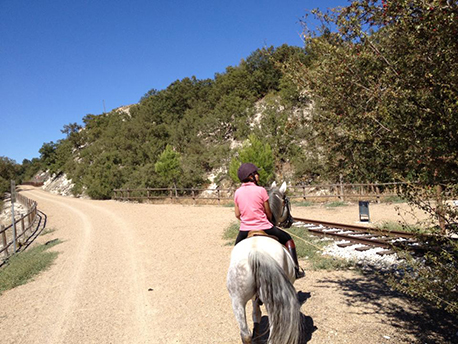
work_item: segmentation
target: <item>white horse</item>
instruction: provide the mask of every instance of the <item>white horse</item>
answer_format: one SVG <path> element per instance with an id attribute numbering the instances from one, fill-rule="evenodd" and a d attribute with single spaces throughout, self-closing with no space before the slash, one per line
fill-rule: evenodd
<path id="1" fill-rule="evenodd" d="M 242 342 L 246 344 L 252 343 L 253 337 L 247 324 L 245 307 L 247 302 L 251 299 L 253 304 L 253 319 L 256 337 L 261 319 L 261 313 L 260 306 L 261 302 L 265 304 L 269 317 L 270 331 L 268 343 L 273 344 L 299 344 L 300 328 L 300 305 L 293 284 L 295 280 L 295 264 L 286 248 L 277 241 L 265 236 L 255 236 L 241 241 L 232 250 L 230 266 L 227 277 L 227 287 L 232 300 L 233 311 L 240 327 Z M 283 222 L 289 217 L 289 203 L 284 194 L 286 190 L 286 182 L 279 190 L 274 183 L 269 192 L 269 201 L 276 224 Z M 280 202 L 283 206 L 277 206 Z"/>

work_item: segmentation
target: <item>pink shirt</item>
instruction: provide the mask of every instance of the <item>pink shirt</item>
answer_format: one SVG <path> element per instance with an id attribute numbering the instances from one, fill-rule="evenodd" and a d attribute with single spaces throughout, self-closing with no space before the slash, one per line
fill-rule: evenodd
<path id="1" fill-rule="evenodd" d="M 270 223 L 264 210 L 264 202 L 269 199 L 267 192 L 263 187 L 258 186 L 252 182 L 243 183 L 240 188 L 236 190 L 234 200 L 238 207 L 241 215 L 240 220 L 241 220 L 240 231 L 261 230 L 269 229 L 274 226 Z"/>

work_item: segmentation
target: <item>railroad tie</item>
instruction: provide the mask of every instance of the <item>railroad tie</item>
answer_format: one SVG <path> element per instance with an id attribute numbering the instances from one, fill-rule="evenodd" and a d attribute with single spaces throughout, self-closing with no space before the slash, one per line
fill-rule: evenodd
<path id="1" fill-rule="evenodd" d="M 361 251 L 366 251 L 371 249 L 374 247 L 365 246 L 361 246 L 363 247 L 359 247 L 355 248 L 355 250 L 359 251 L 363 252 Z"/>
<path id="2" fill-rule="evenodd" d="M 354 243 L 338 243 L 337 246 L 339 247 L 343 247 L 341 248 L 352 246 L 356 244 Z"/>
<path id="3" fill-rule="evenodd" d="M 396 252 L 392 250 L 385 250 L 376 252 L 378 255 L 382 256 L 386 255 L 393 254 Z"/>

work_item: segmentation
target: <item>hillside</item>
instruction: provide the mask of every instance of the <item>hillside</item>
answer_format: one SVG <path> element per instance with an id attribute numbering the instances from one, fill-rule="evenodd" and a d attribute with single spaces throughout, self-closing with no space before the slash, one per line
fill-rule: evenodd
<path id="1" fill-rule="evenodd" d="M 179 159 L 179 173 L 173 183 L 182 187 L 198 186 L 223 182 L 230 183 L 227 173 L 229 163 L 239 147 L 252 135 L 259 137 L 271 147 L 279 174 L 284 174 L 281 167 L 286 165 L 291 179 L 293 170 L 302 175 L 308 171 L 301 170 L 304 158 L 301 152 L 308 135 L 305 125 L 305 114 L 310 102 L 286 76 L 278 65 L 289 59 L 300 59 L 305 57 L 302 49 L 285 45 L 278 48 L 261 49 L 254 52 L 237 66 L 227 68 L 225 73 L 216 74 L 214 79 L 199 80 L 194 77 L 177 80 L 164 90 L 151 90 L 144 95 L 137 104 L 120 107 L 108 113 L 97 115 L 87 114 L 83 119 L 83 126 L 76 123 L 66 125 L 62 131 L 68 135 L 64 140 L 44 144 L 40 151 L 42 161 L 52 174 L 65 173 L 73 183 L 72 194 L 84 193 L 93 198 L 110 198 L 113 188 L 164 187 L 170 186 L 170 181 L 155 170 L 155 164 L 168 147 Z M 207 179 L 213 173 L 213 180 Z"/>

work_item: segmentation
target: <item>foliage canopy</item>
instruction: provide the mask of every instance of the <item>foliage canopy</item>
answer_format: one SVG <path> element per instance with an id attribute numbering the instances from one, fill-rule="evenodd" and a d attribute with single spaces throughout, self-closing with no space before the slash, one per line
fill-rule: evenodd
<path id="1" fill-rule="evenodd" d="M 309 124 L 317 132 L 312 141 L 317 152 L 321 147 L 328 176 L 344 174 L 346 180 L 395 181 L 411 182 L 412 186 L 404 190 L 402 196 L 430 213 L 439 225 L 431 229 L 442 234 L 457 233 L 458 212 L 444 203 L 444 197 L 456 198 L 458 175 L 458 74 L 458 19 L 458 3 L 444 1 L 356 0 L 346 7 L 325 12 L 313 11 L 322 24 L 318 34 L 305 28 L 306 53 L 311 64 L 286 66 L 292 79 L 310 93 L 315 105 Z M 453 240 L 444 238 L 437 249 L 426 254 L 422 264 L 407 263 L 406 271 L 414 271 L 414 277 L 411 273 L 393 285 L 413 295 L 420 295 L 454 312 L 458 312 L 458 297 L 456 291 L 457 276 L 458 244 Z M 431 238 L 420 238 L 430 243 Z"/>

